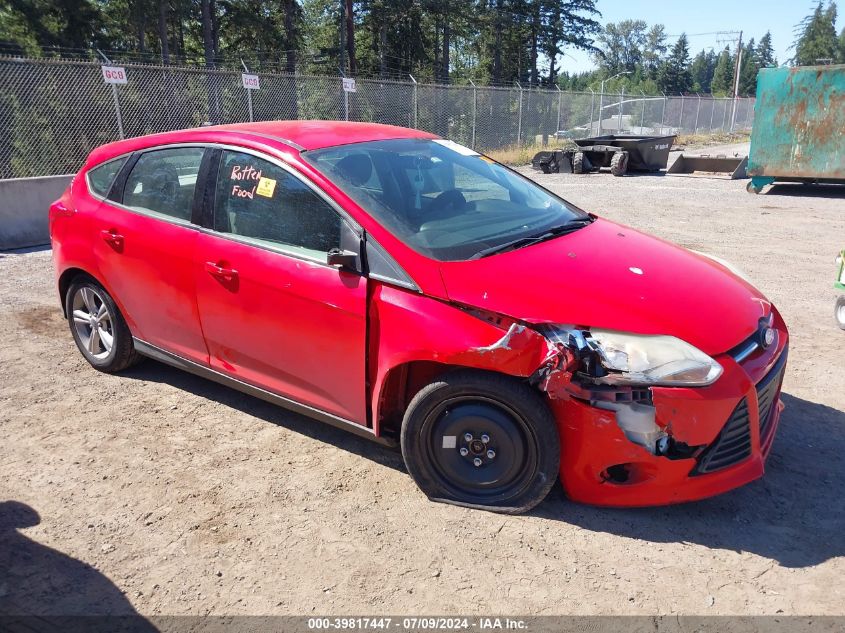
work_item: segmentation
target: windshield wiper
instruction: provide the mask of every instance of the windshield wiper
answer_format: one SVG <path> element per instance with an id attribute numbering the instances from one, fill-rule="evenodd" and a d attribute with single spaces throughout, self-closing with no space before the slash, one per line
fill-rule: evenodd
<path id="1" fill-rule="evenodd" d="M 555 238 L 575 231 L 593 222 L 593 217 L 588 217 L 571 220 L 565 224 L 547 229 L 538 235 L 522 237 L 505 243 L 484 249 L 474 254 L 470 259 L 477 259 L 496 254 L 513 250 Z"/>

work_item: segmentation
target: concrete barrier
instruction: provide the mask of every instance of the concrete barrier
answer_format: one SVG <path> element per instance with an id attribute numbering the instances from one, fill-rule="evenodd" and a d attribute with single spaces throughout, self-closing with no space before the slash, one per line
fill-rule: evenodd
<path id="1" fill-rule="evenodd" d="M 48 212 L 50 204 L 59 198 L 72 179 L 72 175 L 53 176 L 0 180 L 0 250 L 6 250 L 41 245 L 49 243 Z"/>

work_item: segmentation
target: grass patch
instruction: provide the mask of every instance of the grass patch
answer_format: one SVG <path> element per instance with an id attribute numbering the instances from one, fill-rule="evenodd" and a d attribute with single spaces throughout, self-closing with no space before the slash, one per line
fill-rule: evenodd
<path id="1" fill-rule="evenodd" d="M 518 146 L 514 145 L 493 150 L 488 150 L 482 153 L 501 163 L 511 166 L 520 166 L 530 164 L 533 157 L 540 151 L 555 149 L 566 149 L 574 147 L 574 143 L 566 140 L 556 140 L 550 138 L 548 145 L 544 146 L 539 143 Z"/>
<path id="2" fill-rule="evenodd" d="M 675 142 L 675 147 L 682 146 L 689 148 L 705 147 L 719 145 L 724 145 L 748 142 L 750 139 L 750 134 L 746 132 L 737 132 L 735 133 L 695 134 L 686 134 L 678 135 Z"/>

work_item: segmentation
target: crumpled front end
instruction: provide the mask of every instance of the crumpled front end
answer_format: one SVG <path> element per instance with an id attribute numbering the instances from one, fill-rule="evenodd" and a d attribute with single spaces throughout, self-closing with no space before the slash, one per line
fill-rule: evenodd
<path id="1" fill-rule="evenodd" d="M 701 499 L 736 488 L 762 476 L 783 406 L 779 398 L 787 358 L 788 333 L 780 316 L 772 310 L 772 327 L 777 333 L 776 342 L 765 349 L 750 339 L 729 352 L 714 357 L 724 371 L 713 384 L 701 387 L 623 387 L 592 382 L 579 369 L 568 347 L 557 367 L 546 367 L 533 377 L 537 387 L 547 392 L 558 424 L 562 447 L 560 477 L 567 496 L 576 501 L 608 506 L 643 506 L 668 504 Z"/>

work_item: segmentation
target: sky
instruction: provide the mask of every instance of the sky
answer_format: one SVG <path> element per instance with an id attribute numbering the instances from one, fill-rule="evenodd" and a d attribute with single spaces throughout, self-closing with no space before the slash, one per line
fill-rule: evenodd
<path id="1" fill-rule="evenodd" d="M 718 31 L 743 31 L 743 42 L 753 36 L 757 42 L 767 30 L 771 31 L 773 43 L 778 63 L 782 64 L 793 55 L 789 49 L 794 39 L 794 27 L 815 8 L 818 0 L 597 0 L 596 5 L 602 16 L 598 21 L 603 24 L 629 19 L 644 19 L 648 24 L 663 23 L 671 45 L 680 33 L 686 32 L 690 41 L 690 53 L 691 57 L 703 48 L 723 49 L 724 45 L 717 43 L 721 36 L 713 34 Z M 596 67 L 588 53 L 566 48 L 565 54 L 559 61 L 563 71 L 582 72 Z M 842 29 L 843 19 L 840 15 L 837 31 Z"/>

